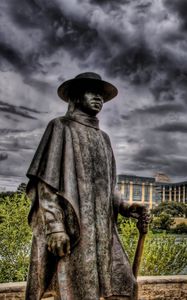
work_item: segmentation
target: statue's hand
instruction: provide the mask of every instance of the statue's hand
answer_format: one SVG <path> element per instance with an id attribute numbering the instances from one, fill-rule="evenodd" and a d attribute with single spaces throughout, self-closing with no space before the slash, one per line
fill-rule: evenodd
<path id="1" fill-rule="evenodd" d="M 62 257 L 68 254 L 70 254 L 70 240 L 68 235 L 64 232 L 55 232 L 57 233 L 52 233 L 48 235 L 47 234 L 47 238 L 48 250 L 54 254 L 55 255 Z"/>
<path id="2" fill-rule="evenodd" d="M 148 232 L 148 226 L 150 222 L 151 218 L 150 214 L 147 208 L 145 207 L 143 207 L 140 213 L 137 224 L 137 227 L 140 233 L 145 234 Z"/>
<path id="3" fill-rule="evenodd" d="M 137 225 L 137 227 L 140 233 L 147 233 L 148 229 L 148 224 L 149 224 L 151 219 L 150 214 L 148 210 L 144 205 L 136 203 L 133 203 L 129 208 L 128 210 L 129 216 L 130 217 L 136 218 L 138 220 Z"/>

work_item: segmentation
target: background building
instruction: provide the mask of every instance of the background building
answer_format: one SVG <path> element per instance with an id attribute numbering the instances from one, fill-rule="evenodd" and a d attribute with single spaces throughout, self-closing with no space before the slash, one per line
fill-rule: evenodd
<path id="1" fill-rule="evenodd" d="M 150 209 L 162 202 L 166 202 L 173 201 L 178 202 L 187 203 L 187 181 L 175 183 L 172 183 L 169 177 L 163 173 L 159 173 L 152 177 L 144 177 L 133 175 L 118 175 L 117 180 L 118 178 L 118 190 L 120 191 L 122 199 L 130 203 L 136 202 L 141 203 L 149 207 Z"/>

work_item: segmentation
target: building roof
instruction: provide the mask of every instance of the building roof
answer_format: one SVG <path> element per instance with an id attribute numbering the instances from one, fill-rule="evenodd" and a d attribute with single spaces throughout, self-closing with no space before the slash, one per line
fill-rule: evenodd
<path id="1" fill-rule="evenodd" d="M 153 177 L 148 177 L 140 176 L 129 174 L 121 174 L 117 175 L 118 182 L 125 181 L 131 181 L 135 183 L 141 182 L 155 183 L 156 186 L 176 186 L 187 185 L 187 181 L 177 182 L 176 182 L 158 181 L 158 177 L 157 180 Z"/>
<path id="2" fill-rule="evenodd" d="M 136 181 L 143 182 L 148 182 L 153 183 L 155 182 L 155 178 L 153 177 L 146 177 L 134 175 L 128 174 L 119 174 L 118 176 L 117 174 L 118 181 L 133 181 L 134 183 L 134 181 L 138 182 Z"/>

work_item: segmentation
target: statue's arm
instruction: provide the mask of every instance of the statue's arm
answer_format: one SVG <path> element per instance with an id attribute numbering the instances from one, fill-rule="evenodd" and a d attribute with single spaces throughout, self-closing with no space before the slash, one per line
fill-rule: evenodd
<path id="1" fill-rule="evenodd" d="M 134 218 L 138 220 L 137 226 L 140 232 L 145 233 L 147 233 L 148 229 L 148 225 L 150 221 L 150 214 L 148 210 L 145 206 L 141 204 L 135 203 L 130 204 L 122 200 L 121 201 L 121 196 L 119 192 L 117 193 L 115 193 L 115 202 L 118 207 L 118 213 L 125 217 L 130 218 L 130 217 Z"/>
<path id="2" fill-rule="evenodd" d="M 45 229 L 46 239 L 49 251 L 53 252 L 53 254 L 60 256 L 64 256 L 70 252 L 70 243 L 69 238 L 66 232 L 65 225 L 65 216 L 63 210 L 59 204 L 58 197 L 54 191 L 48 185 L 41 181 L 38 184 L 39 203 L 40 211 L 41 211 Z"/>

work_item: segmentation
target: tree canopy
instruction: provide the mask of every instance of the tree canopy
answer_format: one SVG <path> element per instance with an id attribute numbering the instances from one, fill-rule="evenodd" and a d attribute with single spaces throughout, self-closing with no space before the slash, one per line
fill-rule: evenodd
<path id="1" fill-rule="evenodd" d="M 175 202 L 162 202 L 164 203 L 160 203 L 158 206 L 151 210 L 152 214 L 155 216 L 159 217 L 162 212 L 164 212 L 169 215 L 173 217 L 187 217 L 187 205 L 183 203 Z"/>

